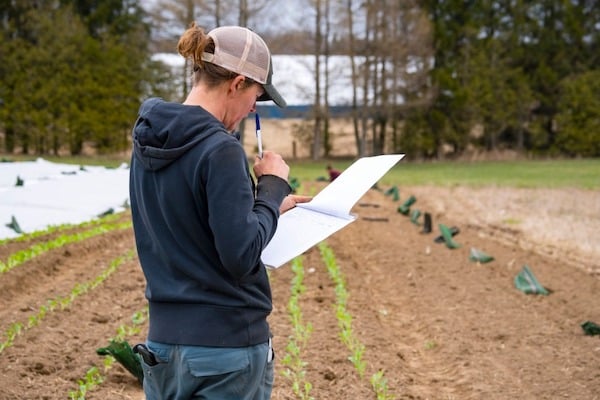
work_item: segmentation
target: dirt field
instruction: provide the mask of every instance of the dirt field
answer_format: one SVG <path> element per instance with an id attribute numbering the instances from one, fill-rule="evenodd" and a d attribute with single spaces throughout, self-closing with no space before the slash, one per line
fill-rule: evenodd
<path id="1" fill-rule="evenodd" d="M 401 187 L 399 202 L 377 190 L 370 190 L 354 209 L 359 219 L 327 240 L 345 280 L 353 332 L 364 346 L 365 376 L 360 378 L 340 337 L 334 304 L 337 295 L 317 248 L 303 255 L 305 291 L 299 300 L 303 321 L 312 325 L 309 340 L 300 353 L 305 366 L 305 380 L 313 385 L 309 396 L 321 400 L 377 399 L 368 379 L 379 370 L 383 371 L 390 399 L 600 399 L 600 336 L 586 336 L 580 324 L 589 320 L 600 324 L 600 240 L 600 202 L 596 191 L 540 190 Z M 48 312 L 37 325 L 22 330 L 0 354 L 0 399 L 66 399 L 93 366 L 102 367 L 103 358 L 94 352 L 116 335 L 119 327 L 132 325 L 132 315 L 144 307 L 144 281 L 134 255 L 98 286 L 75 298 L 68 307 Z M 50 299 L 65 298 L 77 284 L 92 281 L 116 259 L 134 248 L 132 229 L 124 229 L 57 248 L 0 274 L 0 328 L 5 334 L 12 323 L 26 322 Z M 295 399 L 291 382 L 284 374 L 283 358 L 292 328 L 288 306 L 293 272 L 289 265 L 271 272 L 275 308 L 270 319 L 275 338 L 277 369 L 273 399 Z M 143 399 L 143 394 L 135 378 L 116 363 L 103 373 L 104 381 L 85 395 L 87 399 Z M 433 233 L 427 234 L 395 209 L 412 193 L 418 200 L 411 208 L 432 213 Z M 552 291 L 548 296 L 528 295 L 515 288 L 513 279 L 527 264 L 543 286 Z M 462 247 L 452 250 L 432 240 L 439 234 L 438 222 L 461 229 L 455 240 Z M 35 243 L 31 241 L 0 245 L 0 261 L 6 262 L 8 256 Z M 480 264 L 467 260 L 471 246 L 496 257 L 491 263 Z M 131 344 L 143 340 L 147 324 L 142 324 L 140 332 L 128 338 Z M 48 241 L 48 236 L 34 242 Z"/>

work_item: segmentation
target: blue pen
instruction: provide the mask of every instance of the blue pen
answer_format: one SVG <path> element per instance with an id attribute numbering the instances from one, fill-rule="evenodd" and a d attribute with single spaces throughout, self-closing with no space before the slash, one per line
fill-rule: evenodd
<path id="1" fill-rule="evenodd" d="M 258 157 L 262 159 L 263 153 L 261 132 L 260 121 L 258 113 L 255 113 L 256 133 L 257 141 L 258 153 Z"/>

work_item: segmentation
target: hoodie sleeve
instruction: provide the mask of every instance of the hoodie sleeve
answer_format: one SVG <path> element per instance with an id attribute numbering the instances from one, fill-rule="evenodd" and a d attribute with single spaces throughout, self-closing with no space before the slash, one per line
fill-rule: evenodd
<path id="1" fill-rule="evenodd" d="M 275 176 L 263 176 L 258 180 L 256 200 L 253 193 L 246 156 L 238 142 L 229 142 L 223 144 L 210 155 L 206 177 L 206 194 L 208 203 L 209 223 L 214 236 L 215 246 L 224 267 L 236 278 L 241 279 L 259 264 L 261 253 L 275 233 L 279 212 L 279 207 L 285 196 L 290 193 L 291 189 L 285 180 Z"/>

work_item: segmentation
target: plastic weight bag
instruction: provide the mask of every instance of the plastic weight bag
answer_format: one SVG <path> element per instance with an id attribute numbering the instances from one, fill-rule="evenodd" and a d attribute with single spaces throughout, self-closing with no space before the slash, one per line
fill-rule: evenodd
<path id="1" fill-rule="evenodd" d="M 141 386 L 143 382 L 143 371 L 140 359 L 138 355 L 134 353 L 127 341 L 117 341 L 111 340 L 109 345 L 107 347 L 99 348 L 96 351 L 98 355 L 111 355 L 128 371 L 137 378 L 137 379 Z"/>

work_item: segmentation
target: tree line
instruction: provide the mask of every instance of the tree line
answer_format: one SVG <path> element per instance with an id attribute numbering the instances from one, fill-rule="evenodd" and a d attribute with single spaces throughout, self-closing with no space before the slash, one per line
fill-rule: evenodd
<path id="1" fill-rule="evenodd" d="M 336 73 L 327 63 L 330 56 L 343 54 L 349 58 L 353 85 L 349 116 L 354 130 L 357 156 L 393 151 L 407 153 L 413 158 L 440 158 L 458 156 L 470 151 L 515 150 L 522 153 L 544 156 L 600 157 L 600 3 L 596 0 L 306 0 L 302 20 L 292 26 L 277 26 L 273 18 L 265 22 L 264 16 L 273 6 L 285 13 L 285 1 L 156 0 L 150 8 L 134 0 L 0 0 L 0 136 L 5 153 L 18 151 L 29 154 L 80 154 L 88 142 L 101 154 L 127 150 L 128 138 L 141 99 L 152 94 L 179 101 L 189 89 L 189 65 L 176 77 L 168 67 L 150 58 L 154 51 L 174 49 L 178 35 L 194 20 L 207 28 L 225 24 L 237 24 L 251 27 L 266 39 L 274 53 L 314 54 L 314 100 L 306 122 L 313 159 L 327 156 L 331 142 L 329 92 Z"/>

